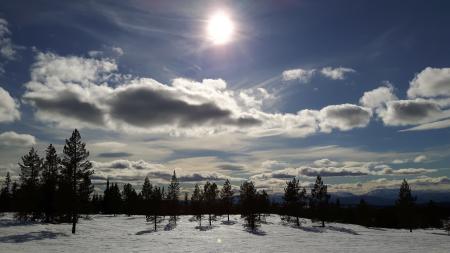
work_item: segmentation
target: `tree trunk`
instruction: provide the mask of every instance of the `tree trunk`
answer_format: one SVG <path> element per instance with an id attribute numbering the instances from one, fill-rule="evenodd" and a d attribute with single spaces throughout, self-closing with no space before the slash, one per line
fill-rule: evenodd
<path id="1" fill-rule="evenodd" d="M 300 225 L 299 218 L 297 215 L 296 220 L 296 221 L 298 228 Z"/>
<path id="2" fill-rule="evenodd" d="M 325 222 L 326 221 L 322 220 L 322 227 L 325 227 Z"/>
<path id="3" fill-rule="evenodd" d="M 77 223 L 76 219 L 76 215 L 77 214 L 73 213 L 72 218 L 72 234 L 75 234 L 76 230 L 76 223 Z"/>
<path id="4" fill-rule="evenodd" d="M 157 219 L 156 221 L 157 217 L 158 216 L 154 215 L 154 229 L 156 232 L 157 228 Z"/>
<path id="5" fill-rule="evenodd" d="M 229 214 L 227 215 L 228 217 L 228 223 L 229 221 Z"/>
<path id="6" fill-rule="evenodd" d="M 211 226 L 211 214 L 209 214 L 209 226 Z"/>

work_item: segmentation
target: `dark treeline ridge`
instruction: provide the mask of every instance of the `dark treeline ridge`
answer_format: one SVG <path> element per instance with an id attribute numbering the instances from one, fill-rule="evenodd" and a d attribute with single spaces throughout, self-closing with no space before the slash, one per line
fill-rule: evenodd
<path id="1" fill-rule="evenodd" d="M 358 224 L 364 226 L 413 229 L 434 227 L 436 228 L 449 227 L 447 219 L 450 215 L 450 206 L 440 205 L 431 201 L 424 205 L 417 205 L 406 180 L 401 185 L 396 206 L 384 207 L 372 206 L 363 199 L 355 206 L 341 206 L 338 199 L 332 204 L 327 189 L 321 177 L 317 176 L 314 186 L 309 191 L 299 186 L 299 180 L 294 178 L 286 183 L 282 202 L 272 202 L 265 190 L 259 191 L 252 181 L 243 182 L 238 191 L 234 191 L 228 179 L 220 187 L 214 182 L 205 182 L 203 186 L 196 184 L 192 193 L 185 192 L 181 197 L 180 185 L 175 170 L 168 187 L 153 185 L 148 177 L 144 178 L 140 193 L 130 183 L 120 186 L 108 180 L 103 194 L 94 193 L 91 181 L 92 165 L 88 159 L 89 155 L 78 131 L 74 130 L 71 137 L 66 140 L 62 155 L 58 155 L 53 145 L 49 145 L 44 158 L 40 158 L 34 148 L 22 157 L 19 165 L 21 170 L 19 182 L 12 182 L 8 172 L 0 193 L 0 212 L 16 212 L 16 219 L 57 223 L 72 222 L 72 233 L 75 233 L 77 221 L 81 214 L 108 214 L 145 215 L 147 221 L 154 224 L 154 228 L 167 217 L 169 222 L 176 224 L 179 215 L 192 215 L 192 220 L 198 222 L 202 227 L 202 221 L 210 226 L 221 216 L 225 216 L 226 222 L 230 223 L 229 214 L 239 214 L 245 219 L 247 228 L 254 231 L 265 221 L 265 217 L 270 214 L 278 214 L 285 223 L 295 226 L 302 226 L 302 218 L 309 218 L 325 226 L 325 222 L 337 222 Z"/>

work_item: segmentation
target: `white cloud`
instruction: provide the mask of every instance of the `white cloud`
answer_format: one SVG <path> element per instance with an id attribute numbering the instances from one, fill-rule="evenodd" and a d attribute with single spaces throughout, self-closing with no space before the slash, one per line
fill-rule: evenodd
<path id="1" fill-rule="evenodd" d="M 0 88 L 0 123 L 3 122 L 12 122 L 16 120 L 19 120 L 21 116 L 19 109 L 19 103 L 12 98 L 8 92 L 1 87 Z"/>
<path id="2" fill-rule="evenodd" d="M 240 132 L 250 136 L 281 135 L 303 137 L 319 132 L 330 132 L 334 129 L 346 130 L 367 125 L 370 119 L 371 113 L 368 109 L 355 105 L 348 104 L 328 106 L 319 111 L 305 109 L 295 113 L 267 113 L 261 110 L 264 102 L 274 98 L 265 89 L 259 88 L 238 92 L 228 89 L 225 81 L 221 79 L 205 79 L 200 82 L 182 78 L 175 78 L 169 86 L 148 78 L 132 78 L 114 73 L 118 67 L 112 59 L 97 59 L 72 56 L 64 57 L 49 53 L 38 53 L 31 72 L 31 81 L 25 84 L 26 91 L 22 99 L 36 109 L 35 115 L 40 121 L 54 123 L 65 128 L 83 127 L 110 129 L 117 131 L 148 133 L 166 133 L 178 135 L 202 136 L 227 132 Z"/>
<path id="3" fill-rule="evenodd" d="M 320 70 L 320 73 L 326 77 L 331 79 L 334 80 L 341 80 L 345 79 L 345 75 L 348 73 L 351 73 L 356 72 L 354 69 L 341 67 L 334 68 L 330 67 L 325 67 Z"/>
<path id="4" fill-rule="evenodd" d="M 406 129 L 400 131 L 419 131 L 426 130 L 441 129 L 450 127 L 450 119 L 445 119 L 447 120 L 443 120 L 429 123 L 421 124 L 421 125 Z"/>
<path id="5" fill-rule="evenodd" d="M 16 52 L 15 47 L 11 41 L 10 37 L 11 33 L 9 29 L 8 28 L 8 22 L 4 19 L 0 18 L 0 56 L 8 60 L 12 60 L 15 58 Z"/>
<path id="6" fill-rule="evenodd" d="M 360 99 L 360 104 L 366 107 L 374 109 L 378 108 L 382 108 L 385 107 L 386 102 L 398 100 L 396 96 L 393 92 L 393 86 L 389 83 L 387 81 L 386 86 L 382 86 L 370 91 L 364 92 L 363 96 Z"/>
<path id="7" fill-rule="evenodd" d="M 113 47 L 111 48 L 113 52 L 117 54 L 118 56 L 122 56 L 124 53 L 123 49 L 119 47 Z"/>
<path id="8" fill-rule="evenodd" d="M 313 69 L 308 70 L 299 68 L 298 69 L 294 69 L 283 71 L 282 76 L 283 80 L 286 81 L 297 80 L 302 83 L 308 83 L 311 79 L 315 72 L 315 70 Z"/>
<path id="9" fill-rule="evenodd" d="M 420 163 L 426 160 L 428 158 L 424 155 L 420 155 L 416 157 L 415 157 L 413 161 L 416 163 Z"/>
<path id="10" fill-rule="evenodd" d="M 0 134 L 0 146 L 5 146 L 10 147 L 8 146 L 19 147 L 27 147 L 35 145 L 36 143 L 35 137 L 31 135 L 27 134 L 19 134 L 15 132 L 11 131 L 7 131 L 9 132 L 4 132 Z"/>
<path id="11" fill-rule="evenodd" d="M 415 77 L 410 83 L 410 87 L 407 92 L 408 97 L 412 98 L 421 97 L 425 97 L 450 96 L 450 68 L 435 68 L 427 67 L 418 74 Z"/>

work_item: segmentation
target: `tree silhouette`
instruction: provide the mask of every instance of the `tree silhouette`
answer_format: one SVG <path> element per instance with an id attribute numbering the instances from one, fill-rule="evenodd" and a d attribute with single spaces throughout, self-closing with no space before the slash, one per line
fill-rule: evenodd
<path id="1" fill-rule="evenodd" d="M 41 176 L 42 188 L 42 200 L 44 204 L 45 221 L 49 222 L 54 220 L 56 208 L 57 188 L 60 169 L 60 160 L 57 154 L 56 150 L 51 143 L 46 150 L 46 154 L 45 159 L 43 164 L 43 168 Z"/>
<path id="2" fill-rule="evenodd" d="M 122 197 L 123 195 L 124 212 L 129 216 L 130 216 L 135 212 L 137 208 L 138 196 L 135 190 L 131 184 L 129 183 L 128 183 L 123 186 Z"/>
<path id="3" fill-rule="evenodd" d="M 19 217 L 21 218 L 28 219 L 28 214 L 32 213 L 31 218 L 33 220 L 38 219 L 40 215 L 39 208 L 40 201 L 39 200 L 39 180 L 40 172 L 42 169 L 42 160 L 39 156 L 34 148 L 31 148 L 28 154 L 24 155 L 22 158 L 22 163 L 19 163 L 20 171 L 20 182 L 21 182 L 19 195 L 20 199 L 20 206 L 21 212 L 19 212 Z"/>
<path id="4" fill-rule="evenodd" d="M 11 179 L 10 174 L 11 173 L 7 172 L 4 183 L 3 182 L 3 187 L 0 192 L 0 211 L 9 211 L 11 207 L 12 194 L 11 193 Z"/>
<path id="5" fill-rule="evenodd" d="M 407 179 L 404 179 L 400 187 L 398 198 L 397 202 L 396 200 L 396 204 L 398 211 L 399 219 L 403 224 L 408 226 L 410 230 L 410 232 L 412 232 L 413 212 L 414 206 L 416 199 L 416 198 L 412 196 L 411 190 L 406 180 Z"/>
<path id="6" fill-rule="evenodd" d="M 310 206 L 315 209 L 315 211 L 319 217 L 322 223 L 322 227 L 326 226 L 325 225 L 325 220 L 329 197 L 330 197 L 327 192 L 327 186 L 325 185 L 324 184 L 320 175 L 318 175 L 316 179 L 315 183 L 312 189 L 311 190 Z"/>
<path id="7" fill-rule="evenodd" d="M 66 139 L 66 143 L 63 150 L 62 166 L 63 164 L 62 173 L 64 184 L 70 186 L 70 191 L 68 188 L 69 196 L 66 196 L 71 199 L 70 210 L 71 208 L 72 229 L 72 233 L 76 233 L 76 226 L 78 219 L 79 206 L 84 199 L 88 198 L 91 192 L 90 188 L 90 176 L 94 173 L 91 162 L 88 159 L 89 153 L 86 149 L 86 145 L 81 140 L 81 136 L 76 128 L 69 139 Z"/>
<path id="8" fill-rule="evenodd" d="M 178 208 L 180 191 L 180 187 L 178 179 L 177 180 L 175 169 L 171 178 L 171 179 L 170 183 L 168 187 L 167 197 L 166 198 L 168 202 L 168 208 L 171 216 L 173 216 L 171 220 L 173 220 L 176 225 L 177 217 L 177 212 Z"/>
<path id="9" fill-rule="evenodd" d="M 204 195 L 200 188 L 198 184 L 195 184 L 193 193 L 191 196 L 191 208 L 194 215 L 194 217 L 199 223 L 200 228 L 201 226 L 201 222 L 203 214 L 202 212 Z"/>
<path id="10" fill-rule="evenodd" d="M 243 182 L 240 188 L 241 214 L 244 218 L 246 222 L 246 226 L 253 231 L 259 226 L 259 222 L 256 211 L 258 198 L 257 194 L 256 189 L 252 181 Z"/>
<path id="11" fill-rule="evenodd" d="M 226 179 L 222 188 L 220 192 L 221 204 L 222 202 L 223 210 L 226 212 L 227 216 L 227 221 L 229 222 L 230 211 L 231 211 L 234 191 L 233 193 L 232 188 L 230 181 L 227 179 Z"/>
<path id="12" fill-rule="evenodd" d="M 209 226 L 213 225 L 212 224 L 212 220 L 214 219 L 213 214 L 215 211 L 216 201 L 219 191 L 215 182 L 211 184 L 208 180 L 204 186 L 204 197 L 206 210 L 208 214 Z"/>
<path id="13" fill-rule="evenodd" d="M 290 217 L 295 217 L 296 225 L 300 227 L 300 221 L 299 219 L 300 213 L 305 204 L 306 194 L 306 190 L 304 187 L 301 191 L 299 185 L 299 181 L 295 177 L 290 181 L 286 182 L 286 186 L 284 189 L 284 194 L 283 198 L 285 211 L 287 215 L 287 219 L 288 223 L 291 220 Z"/>

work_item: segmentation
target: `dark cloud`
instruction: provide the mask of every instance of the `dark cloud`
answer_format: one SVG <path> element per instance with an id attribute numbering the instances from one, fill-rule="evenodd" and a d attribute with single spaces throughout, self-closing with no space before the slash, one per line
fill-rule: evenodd
<path id="1" fill-rule="evenodd" d="M 81 121 L 97 125 L 104 125 L 104 118 L 102 110 L 95 105 L 91 103 L 85 102 L 81 100 L 79 95 L 70 91 L 66 90 L 60 92 L 56 94 L 51 98 L 47 98 L 43 96 L 25 96 L 25 100 L 31 102 L 36 106 L 39 111 L 44 112 L 50 114 L 56 114 L 63 117 L 67 117 L 74 118 Z"/>
<path id="2" fill-rule="evenodd" d="M 299 174 L 304 176 L 311 177 L 315 177 L 319 175 L 325 177 L 348 176 L 361 176 L 368 175 L 368 173 L 366 172 L 353 169 L 349 169 L 329 168 L 310 168 L 304 167 L 298 169 Z"/>
<path id="3" fill-rule="evenodd" d="M 442 112 L 439 106 L 435 103 L 431 101 L 419 100 L 400 100 L 396 101 L 392 101 L 387 104 L 387 111 L 382 116 L 384 123 L 388 125 L 399 125 L 418 124 L 432 121 L 440 117 Z"/>
<path id="4" fill-rule="evenodd" d="M 244 170 L 244 166 L 240 165 L 230 164 L 221 164 L 223 165 L 218 165 L 217 167 L 222 170 L 233 171 L 240 171 Z"/>
<path id="5" fill-rule="evenodd" d="M 197 105 L 193 105 L 181 100 L 175 98 L 175 94 L 163 91 L 159 91 L 144 87 L 133 87 L 117 92 L 110 102 L 111 112 L 111 117 L 135 126 L 142 127 L 149 127 L 163 125 L 177 125 L 183 127 L 206 125 L 225 124 L 243 126 L 255 125 L 261 122 L 253 118 L 240 118 L 236 119 L 232 118 L 232 114 L 229 110 L 225 110 L 212 103 L 205 103 Z"/>
<path id="6" fill-rule="evenodd" d="M 106 153 L 101 153 L 97 155 L 97 157 L 108 158 L 112 158 L 125 157 L 129 157 L 133 155 L 131 153 L 123 152 L 104 152 Z"/>

